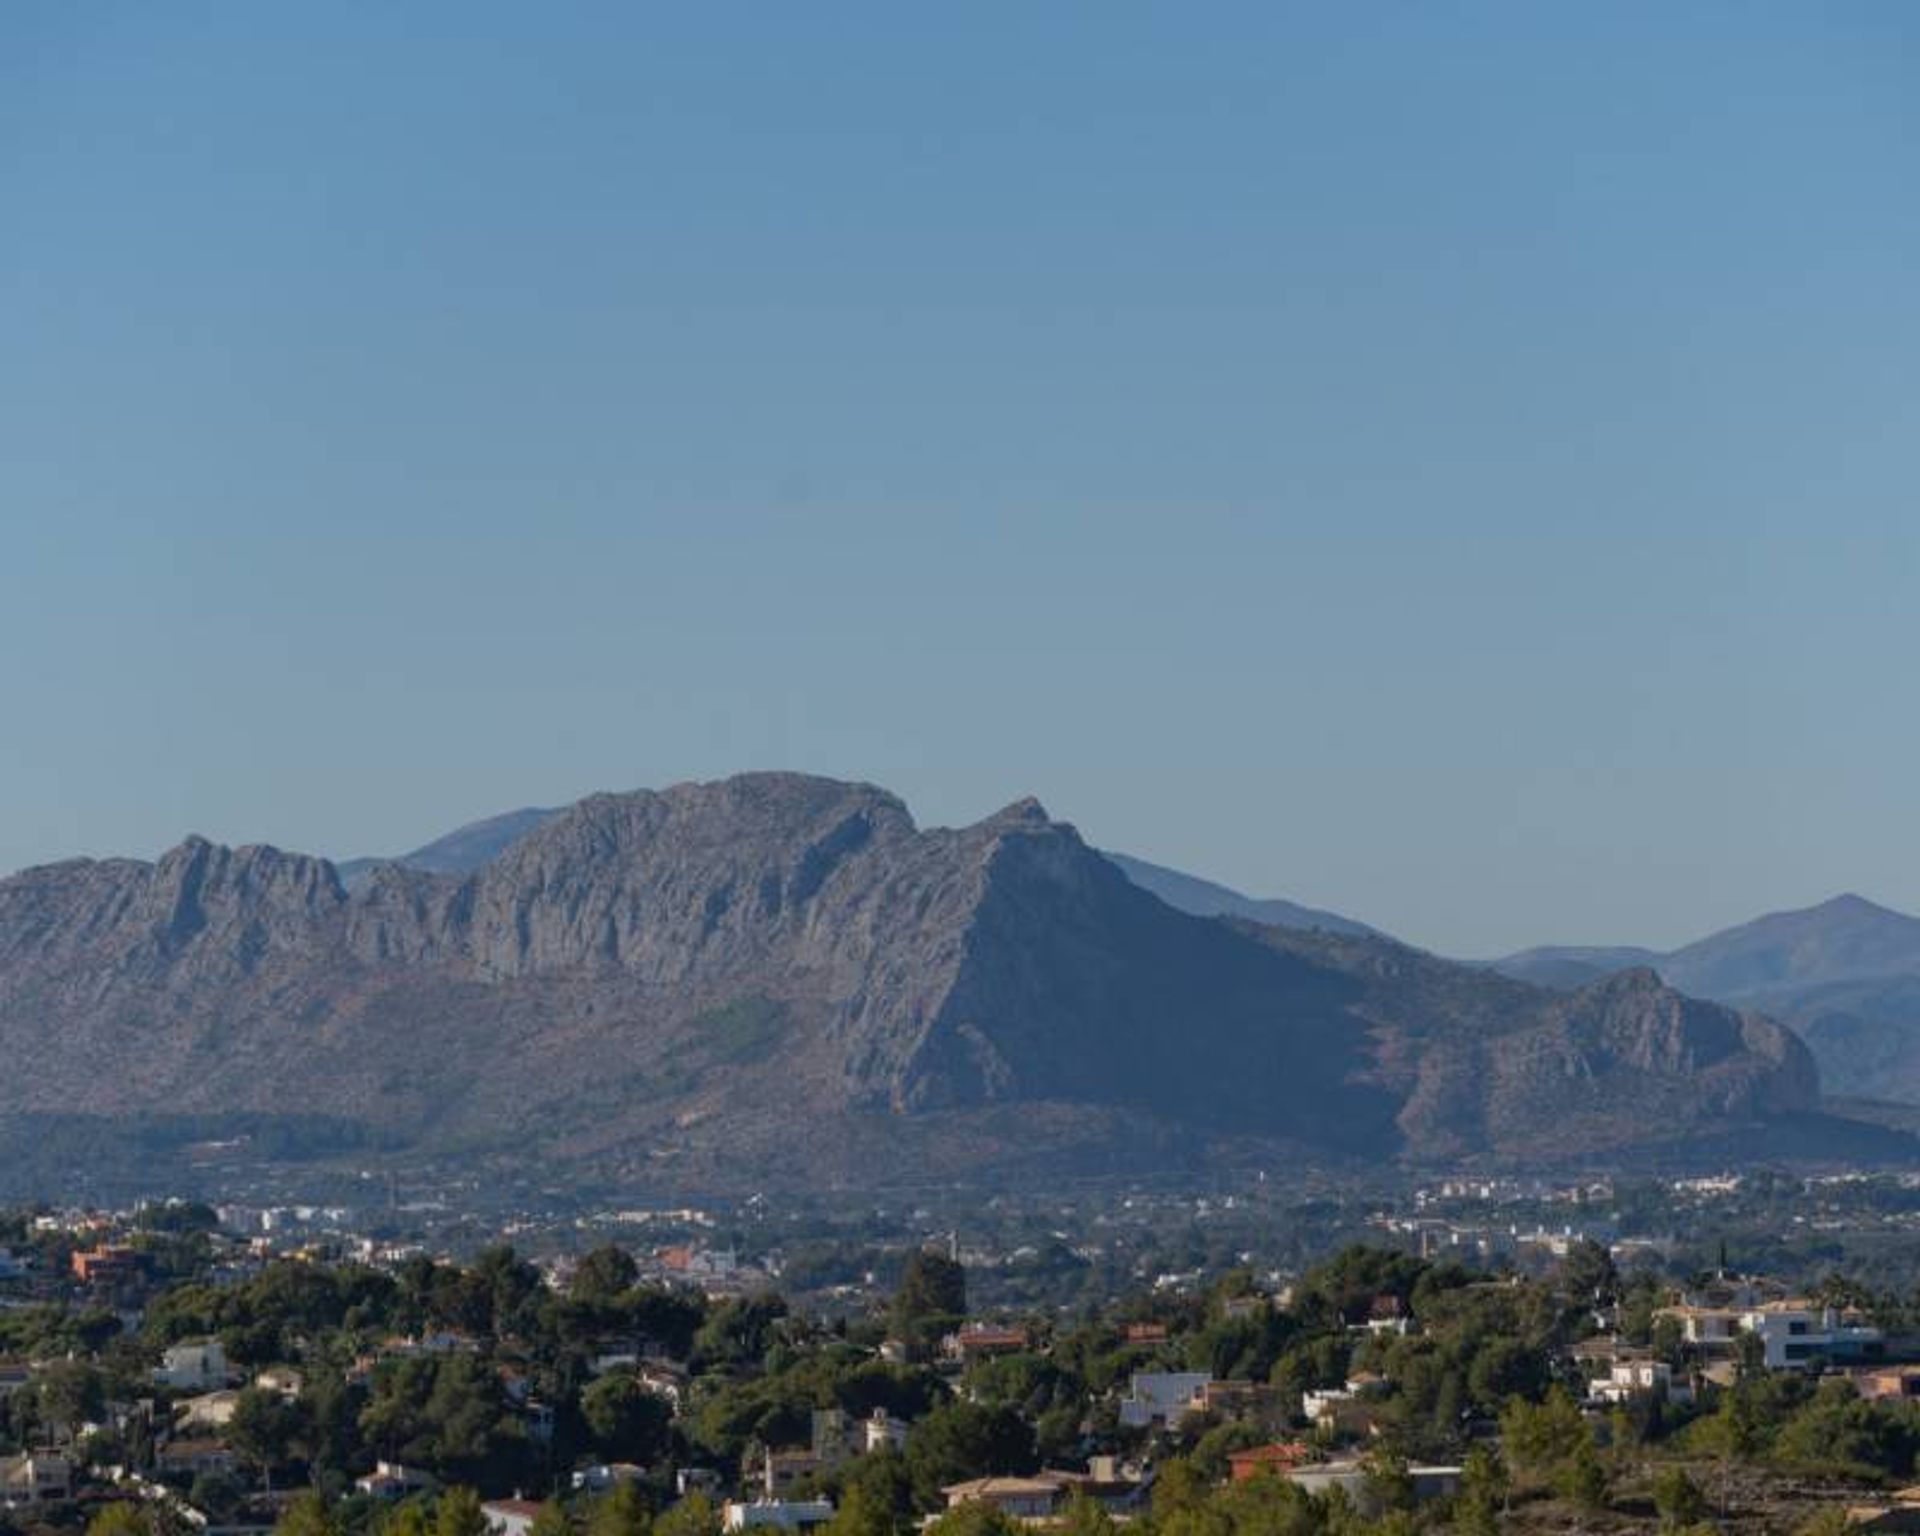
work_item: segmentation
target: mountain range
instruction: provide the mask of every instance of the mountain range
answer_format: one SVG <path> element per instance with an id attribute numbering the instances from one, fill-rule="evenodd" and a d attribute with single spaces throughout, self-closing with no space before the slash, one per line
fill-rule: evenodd
<path id="1" fill-rule="evenodd" d="M 1096 851 L 1030 800 L 965 828 L 919 828 L 899 799 L 876 787 L 790 774 L 754 774 L 495 817 L 397 860 L 347 861 L 190 839 L 156 860 L 71 860 L 0 880 L 0 1052 L 34 1070 L 13 1074 L 0 1109 L 0 1154 L 43 1149 L 71 1133 L 277 1136 L 297 1150 L 491 1158 L 674 1187 L 871 1186 L 915 1180 L 1179 1169 L 1238 1159 L 1529 1165 L 1720 1155 L 1738 1143 L 1851 1148 L 1873 1132 L 1822 1115 L 1816 1065 L 1796 1035 L 1754 1012 L 1689 998 L 1638 967 L 1562 991 L 1422 953 L 1330 913 L 1268 904 Z M 1184 906 L 1234 899 L 1219 916 L 1181 910 L 1152 889 L 1155 880 Z"/>
<path id="2" fill-rule="evenodd" d="M 1812 1049 L 1826 1090 L 1836 1096 L 1920 1103 L 1920 921 L 1854 895 L 1844 895 L 1806 909 L 1770 914 L 1668 952 L 1633 946 L 1552 946 L 1530 949 L 1491 963 L 1492 970 L 1556 991 L 1572 990 L 1626 970 L 1651 969 L 1684 994 L 1756 1011 L 1792 1026 Z M 1255 898 L 1215 882 L 1119 852 L 1101 851 L 1135 884 L 1178 910 L 1197 916 L 1234 918 L 1266 926 L 1385 938 L 1381 931 L 1352 917 L 1278 898 Z M 555 814 L 554 810 L 528 809 L 476 821 L 398 858 L 407 867 L 442 873 L 470 873 Z M 362 858 L 340 864 L 349 886 L 380 861 Z"/>
<path id="3" fill-rule="evenodd" d="M 1530 949 L 1491 963 L 1504 975 L 1555 990 L 1571 990 L 1625 970 L 1652 969 L 1680 992 L 1757 1011 L 1790 1025 L 1810 1046 L 1830 1095 L 1920 1103 L 1920 921 L 1850 893 L 1805 909 L 1769 914 L 1668 952 L 1632 946 L 1552 946 Z M 1280 898 L 1254 898 L 1217 883 L 1113 850 L 1102 854 L 1137 885 L 1178 910 L 1197 916 L 1235 918 L 1267 926 L 1382 937 L 1379 930 L 1354 918 Z M 397 858 L 408 867 L 439 873 L 470 873 L 558 812 L 527 808 L 471 823 Z M 360 858 L 338 866 L 350 888 L 380 861 Z"/>

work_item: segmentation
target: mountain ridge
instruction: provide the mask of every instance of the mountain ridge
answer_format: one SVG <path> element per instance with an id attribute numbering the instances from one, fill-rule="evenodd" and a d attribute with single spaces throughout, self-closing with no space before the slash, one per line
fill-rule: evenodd
<path id="1" fill-rule="evenodd" d="M 1280 898 L 1255 898 L 1211 880 L 1122 853 L 1102 848 L 1101 855 L 1117 865 L 1130 880 L 1178 910 L 1197 916 L 1232 916 L 1282 926 L 1352 933 L 1379 933 L 1369 925 L 1346 916 Z M 388 857 L 362 857 L 339 861 L 337 868 L 349 888 L 361 884 L 374 868 L 386 863 L 436 873 L 472 873 L 562 811 L 558 809 L 529 807 L 474 820 L 407 853 Z"/>
<path id="2" fill-rule="evenodd" d="M 35 1053 L 41 1069 L 4 1106 L 5 1115 L 272 1114 L 298 1083 L 300 1108 L 377 1143 L 400 1138 L 423 1150 L 478 1146 L 651 1180 L 860 1179 L 909 1146 L 918 1167 L 963 1172 L 1207 1153 L 1235 1141 L 1325 1158 L 1576 1158 L 1730 1132 L 1818 1109 L 1818 1076 L 1798 1039 L 1758 1016 L 1689 1001 L 1653 981 L 1566 998 L 1360 933 L 1278 928 L 1175 911 L 1028 799 L 964 828 L 920 828 L 900 799 L 875 786 L 789 774 L 750 774 L 656 791 L 595 795 L 540 819 L 463 875 L 378 862 L 350 886 L 328 860 L 256 845 L 232 850 L 193 838 L 154 861 L 71 861 L 0 881 L 0 1050 Z"/>

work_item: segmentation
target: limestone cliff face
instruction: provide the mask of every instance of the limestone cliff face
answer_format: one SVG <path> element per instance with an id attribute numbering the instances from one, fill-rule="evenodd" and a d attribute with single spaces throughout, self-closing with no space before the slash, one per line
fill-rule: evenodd
<path id="1" fill-rule="evenodd" d="M 1549 1118 L 1564 1124 L 1585 1116 L 1616 1116 L 1632 1126 L 1660 1119 L 1683 1125 L 1697 1118 L 1806 1112 L 1818 1106 L 1818 1077 L 1808 1048 L 1786 1029 L 1761 1017 L 1684 996 L 1663 985 L 1654 971 L 1641 969 L 1608 977 L 1556 1002 L 1520 1049 L 1498 1053 L 1490 1085 L 1490 1120 L 1516 1134 Z"/>
<path id="2" fill-rule="evenodd" d="M 347 901 L 329 862 L 265 847 L 225 848 L 195 837 L 150 864 L 131 860 L 78 861 L 31 870 L 0 883 L 0 996 L 17 988 L 69 988 L 103 1006 L 113 997 L 197 994 L 212 1003 L 227 989 L 294 967 L 327 963 L 334 955 Z"/>
<path id="3" fill-rule="evenodd" d="M 1496 1152 L 1548 1135 L 1574 1154 L 1812 1106 L 1818 1085 L 1803 1047 L 1778 1025 L 1682 998 L 1642 973 L 1564 998 L 1364 935 L 1294 935 L 1183 915 L 1143 891 L 1030 800 L 965 829 L 918 829 L 900 801 L 877 788 L 795 775 L 759 774 L 654 792 L 595 796 L 548 818 L 470 874 L 434 874 L 387 864 L 357 871 L 351 893 L 326 860 L 192 839 L 155 862 L 77 860 L 0 881 L 0 1049 L 39 1068 L 10 1087 L 0 1111 L 257 1110 L 297 1105 L 443 1145 L 491 1135 L 575 1152 L 629 1145 L 668 1159 L 697 1142 L 713 1168 L 779 1138 L 785 1171 L 803 1178 L 860 1124 L 952 1127 L 962 1154 L 1015 1158 L 1037 1137 L 1259 1136 L 1332 1153 L 1443 1155 Z"/>

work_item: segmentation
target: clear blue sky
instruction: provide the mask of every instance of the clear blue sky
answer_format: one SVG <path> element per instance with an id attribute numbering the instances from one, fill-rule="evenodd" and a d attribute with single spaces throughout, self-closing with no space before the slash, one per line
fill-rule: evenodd
<path id="1" fill-rule="evenodd" d="M 189 831 L 344 855 L 404 848 L 477 814 L 586 793 L 783 765 L 886 783 L 928 823 L 969 820 L 1030 791 L 1097 841 L 1267 893 L 1331 905 L 1456 954 L 1555 940 L 1668 942 L 1847 888 L 1920 910 L 1920 474 L 1920 9 L 1910 5 L 492 5 L 6 5 L 0 35 L 0 869 L 82 852 L 154 853 Z"/>

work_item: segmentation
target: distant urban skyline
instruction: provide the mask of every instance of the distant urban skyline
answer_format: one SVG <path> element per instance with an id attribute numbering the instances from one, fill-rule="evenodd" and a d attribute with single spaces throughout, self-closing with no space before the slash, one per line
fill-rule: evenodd
<path id="1" fill-rule="evenodd" d="M 1446 954 L 1483 957 L 1549 941 L 1675 945 L 1748 917 L 1849 892 L 1920 912 L 1915 782 L 1920 358 L 1920 14 L 1907 7 L 1407 10 L 974 7 L 937 15 L 866 4 L 753 12 L 475 4 L 379 10 L 16 6 L 0 17 L 0 655 L 0 871 L 79 854 L 151 855 L 190 831 L 344 857 L 403 849 L 479 815 L 586 794 L 782 766 L 882 783 L 928 824 L 970 821 L 1030 792 L 1092 841 L 1237 887 L 1343 911 Z"/>

